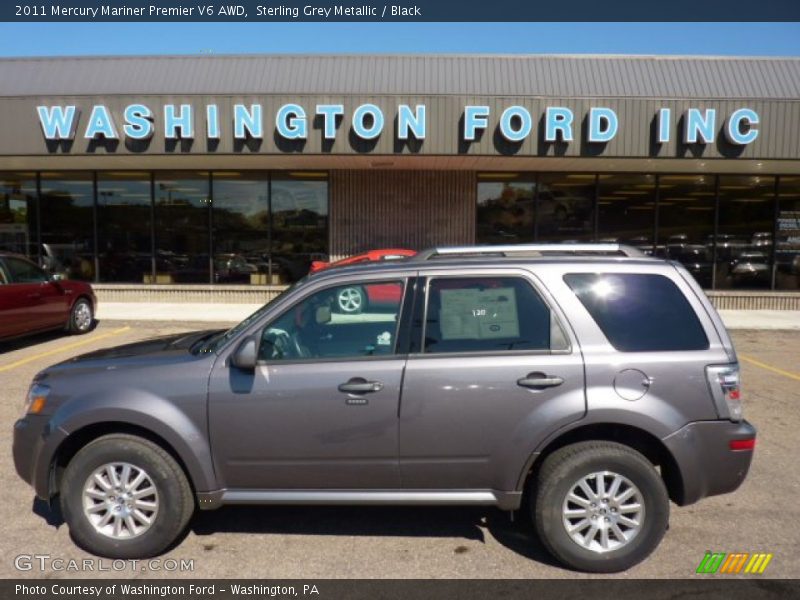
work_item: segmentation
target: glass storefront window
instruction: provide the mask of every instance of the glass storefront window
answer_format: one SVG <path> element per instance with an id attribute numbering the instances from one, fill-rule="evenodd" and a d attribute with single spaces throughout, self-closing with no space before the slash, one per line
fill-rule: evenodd
<path id="1" fill-rule="evenodd" d="M 149 172 L 98 172 L 97 183 L 97 201 L 99 282 L 148 283 L 152 281 L 151 196 L 151 177 Z"/>
<path id="2" fill-rule="evenodd" d="M 260 284 L 270 283 L 269 246 L 269 180 L 267 174 L 256 174 L 231 171 L 227 172 L 213 172 L 213 212 L 215 281 L 219 283 Z"/>
<path id="3" fill-rule="evenodd" d="M 41 176 L 41 210 L 40 208 L 42 265 L 49 273 L 56 273 L 71 279 L 91 280 L 95 279 L 96 269 L 94 258 L 94 195 L 93 174 L 86 172 L 43 172 Z"/>
<path id="4" fill-rule="evenodd" d="M 753 176 L 719 176 L 719 222 L 716 257 L 716 289 L 770 288 L 772 277 L 772 255 L 775 189 L 773 177 Z"/>
<path id="5" fill-rule="evenodd" d="M 598 241 L 626 243 L 637 247 L 652 254 L 654 242 L 653 238 L 655 209 L 656 179 L 654 175 L 623 174 L 617 175 L 600 174 L 599 179 L 599 189 L 597 201 L 598 209 Z"/>
<path id="6" fill-rule="evenodd" d="M 274 174 L 271 181 L 272 235 L 271 268 L 273 273 L 281 283 L 293 282 L 307 274 L 311 262 L 315 260 L 326 260 L 328 244 L 328 190 L 327 173 L 298 173 L 296 174 Z"/>
<path id="7" fill-rule="evenodd" d="M 713 243 L 716 178 L 712 175 L 679 175 L 660 175 L 659 180 L 659 197 L 657 243 L 655 252 L 656 256 L 680 261 L 703 288 L 711 289 L 713 279 L 713 262 L 712 253 Z"/>
<path id="8" fill-rule="evenodd" d="M 511 175 L 512 180 L 497 180 L 498 175 L 480 174 L 477 192 L 477 214 L 476 243 L 481 244 L 510 244 L 529 243 L 534 241 L 535 213 L 534 207 L 536 184 L 532 181 L 522 181 L 516 180 L 517 175 Z"/>
<path id="9" fill-rule="evenodd" d="M 548 174 L 539 176 L 538 211 L 538 239 L 544 241 L 564 242 L 577 241 L 591 241 L 594 237 L 594 206 L 596 174 Z"/>
<path id="10" fill-rule="evenodd" d="M 102 171 L 92 172 L 40 172 L 41 205 L 37 208 L 37 173 L 0 173 L 0 249 L 39 258 L 47 271 L 71 278 L 102 282 L 147 283 L 225 283 L 274 284 L 291 283 L 307 274 L 311 261 L 328 259 L 328 172 L 273 173 L 252 171 L 162 171 Z"/>
<path id="11" fill-rule="evenodd" d="M 781 176 L 778 190 L 779 208 L 777 230 L 778 231 L 775 252 L 776 289 L 794 291 L 800 290 L 800 176 Z"/>
<path id="12" fill-rule="evenodd" d="M 28 256 L 34 260 L 38 260 L 39 252 L 35 245 L 36 235 L 36 174 L 31 172 L 21 173 L 0 173 L 0 249 Z"/>
<path id="13" fill-rule="evenodd" d="M 208 172 L 156 172 L 155 182 L 156 283 L 209 283 L 211 279 L 211 263 L 209 253 L 209 212 L 210 200 Z"/>

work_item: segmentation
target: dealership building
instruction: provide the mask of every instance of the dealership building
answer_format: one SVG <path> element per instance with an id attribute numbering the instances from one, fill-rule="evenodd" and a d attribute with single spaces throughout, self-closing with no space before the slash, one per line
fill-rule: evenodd
<path id="1" fill-rule="evenodd" d="M 419 249 L 436 245 L 590 241 L 616 241 L 683 262 L 714 296 L 748 295 L 771 299 L 762 307 L 799 307 L 800 277 L 800 59 L 648 56 L 312 55 L 200 56 L 37 58 L 0 60 L 0 248 L 27 254 L 52 270 L 94 282 L 103 293 L 156 294 L 262 292 L 302 277 L 312 260 L 338 258 L 369 249 L 392 247 Z"/>

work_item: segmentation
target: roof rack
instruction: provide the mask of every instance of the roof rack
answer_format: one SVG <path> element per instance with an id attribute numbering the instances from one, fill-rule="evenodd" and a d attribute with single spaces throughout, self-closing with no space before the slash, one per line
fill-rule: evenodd
<path id="1" fill-rule="evenodd" d="M 644 252 L 632 246 L 614 243 L 555 243 L 551 244 L 527 244 L 484 246 L 464 246 L 440 247 L 424 250 L 415 255 L 412 260 L 419 261 L 424 261 L 440 257 L 467 256 L 503 256 L 524 255 L 541 256 L 571 254 L 578 254 L 585 255 L 598 254 L 602 255 L 615 254 L 633 258 L 648 257 Z"/>

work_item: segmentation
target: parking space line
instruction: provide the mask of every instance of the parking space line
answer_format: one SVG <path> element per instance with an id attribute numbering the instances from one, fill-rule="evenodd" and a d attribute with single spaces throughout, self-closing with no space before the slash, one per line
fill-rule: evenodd
<path id="1" fill-rule="evenodd" d="M 800 381 L 800 374 L 795 373 L 781 369 L 739 353 L 738 357 L 754 365 L 779 374 L 794 380 Z"/>
<path id="2" fill-rule="evenodd" d="M 0 366 L 0 372 L 4 372 L 45 357 L 67 351 L 103 339 L 114 336 L 129 330 L 131 326 L 126 326 L 97 336 L 88 338 L 44 352 L 27 357 L 6 365 Z"/>

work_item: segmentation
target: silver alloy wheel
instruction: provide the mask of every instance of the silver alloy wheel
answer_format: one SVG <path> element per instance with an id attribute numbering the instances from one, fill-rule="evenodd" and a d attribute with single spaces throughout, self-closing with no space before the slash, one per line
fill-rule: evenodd
<path id="1" fill-rule="evenodd" d="M 75 306 L 73 318 L 76 328 L 80 331 L 86 331 L 90 326 L 92 322 L 92 310 L 86 301 L 81 301 Z"/>
<path id="2" fill-rule="evenodd" d="M 572 485 L 564 500 L 562 508 L 562 522 L 570 538 L 581 547 L 597 553 L 603 553 L 617 550 L 629 543 L 641 532 L 645 517 L 645 508 L 641 492 L 629 479 L 610 470 L 587 474 Z"/>
<path id="3" fill-rule="evenodd" d="M 349 313 L 353 313 L 357 312 L 361 309 L 363 302 L 363 293 L 357 288 L 353 287 L 349 287 L 341 290 L 338 295 L 338 305 L 342 312 Z"/>
<path id="4" fill-rule="evenodd" d="M 142 469 L 129 463 L 116 462 L 103 465 L 95 470 L 85 482 L 83 494 L 83 507 L 85 515 L 97 533 L 117 540 L 134 538 L 146 532 L 152 525 L 158 513 L 159 503 L 158 492 L 149 475 Z"/>

